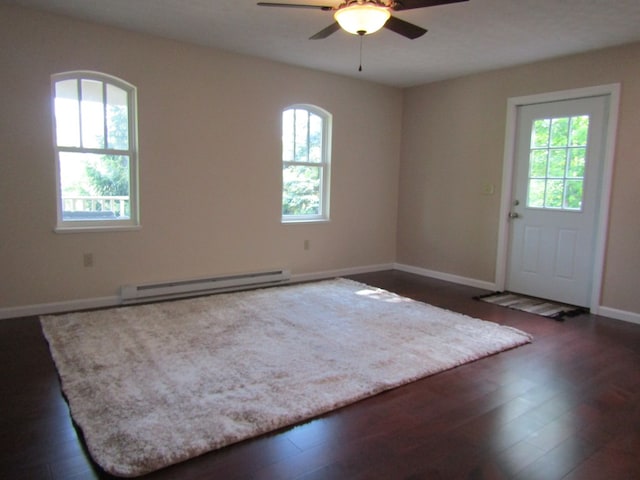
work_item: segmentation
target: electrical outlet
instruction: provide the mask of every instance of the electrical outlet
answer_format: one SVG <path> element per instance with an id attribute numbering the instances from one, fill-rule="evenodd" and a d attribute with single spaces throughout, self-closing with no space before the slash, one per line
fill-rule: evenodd
<path id="1" fill-rule="evenodd" d="M 83 263 L 84 267 L 92 267 L 94 264 L 94 258 L 92 253 L 87 253 L 83 254 Z"/>

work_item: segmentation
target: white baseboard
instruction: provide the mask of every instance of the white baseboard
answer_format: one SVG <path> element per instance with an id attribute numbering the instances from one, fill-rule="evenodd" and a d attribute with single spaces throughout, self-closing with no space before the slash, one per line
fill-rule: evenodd
<path id="1" fill-rule="evenodd" d="M 454 275 L 402 264 L 394 264 L 394 269 L 451 282 L 483 289 L 491 291 L 496 291 L 497 287 L 495 283 L 488 282 Z M 631 323 L 640 324 L 640 314 L 628 311 L 620 310 L 609 307 L 601 306 L 593 313 L 602 316 Z"/>
<path id="2" fill-rule="evenodd" d="M 12 307 L 0 308 L 0 320 L 12 318 L 52 314 L 98 308 L 120 306 L 121 302 L 120 296 L 112 296 L 110 297 L 105 297 L 73 300 L 58 302 Z M 385 270 L 390 270 L 394 268 L 393 263 L 349 268 L 327 271 L 292 275 L 292 281 L 310 281 L 349 275 Z"/>
<path id="3" fill-rule="evenodd" d="M 320 280 L 324 279 L 393 269 L 432 278 L 491 291 L 496 291 L 496 283 L 494 283 L 465 277 L 398 263 L 373 265 L 299 274 L 292 274 L 292 281 L 296 282 Z M 51 314 L 96 308 L 111 307 L 121 305 L 120 297 L 116 296 L 72 300 L 60 302 L 12 307 L 0 308 L 0 320 L 4 319 Z M 600 306 L 597 312 L 592 312 L 599 315 L 640 325 L 640 314 L 616 309 L 609 307 Z"/>
<path id="4" fill-rule="evenodd" d="M 423 276 L 459 284 L 491 291 L 496 291 L 497 288 L 495 283 L 480 280 L 431 270 L 426 269 L 419 267 L 396 263 L 394 265 L 394 269 Z"/>
<path id="5" fill-rule="evenodd" d="M 640 324 L 640 314 L 638 313 L 616 309 L 610 307 L 600 306 L 597 311 L 592 313 L 599 315 L 636 324 Z"/>
<path id="6" fill-rule="evenodd" d="M 74 300 L 59 302 L 14 307 L 0 308 L 0 320 L 4 319 L 40 315 L 53 314 L 65 312 L 97 308 L 110 307 L 120 305 L 120 299 L 117 295 L 112 297 L 105 297 Z"/>
<path id="7" fill-rule="evenodd" d="M 388 264 L 382 264 L 366 266 L 332 270 L 327 271 L 297 274 L 292 274 L 292 281 L 296 282 L 311 281 L 353 275 L 394 269 L 394 265 L 392 262 Z"/>

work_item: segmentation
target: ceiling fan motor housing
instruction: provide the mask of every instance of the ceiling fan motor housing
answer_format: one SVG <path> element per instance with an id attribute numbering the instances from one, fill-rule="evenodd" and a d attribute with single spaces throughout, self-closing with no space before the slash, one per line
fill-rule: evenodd
<path id="1" fill-rule="evenodd" d="M 381 29 L 390 17 L 390 12 L 388 7 L 379 1 L 352 0 L 341 5 L 334 14 L 335 19 L 345 31 L 360 36 L 373 33 Z"/>

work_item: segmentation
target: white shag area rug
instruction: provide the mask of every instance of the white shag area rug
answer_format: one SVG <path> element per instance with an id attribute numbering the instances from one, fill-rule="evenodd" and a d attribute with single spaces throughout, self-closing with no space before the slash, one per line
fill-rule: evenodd
<path id="1" fill-rule="evenodd" d="M 525 332 L 448 311 L 346 279 L 325 281 L 161 303 L 41 317 L 41 325 L 50 347 L 73 418 L 82 431 L 91 456 L 107 473 L 128 477 L 141 475 L 244 439 L 299 422 L 397 386 L 532 341 Z"/>

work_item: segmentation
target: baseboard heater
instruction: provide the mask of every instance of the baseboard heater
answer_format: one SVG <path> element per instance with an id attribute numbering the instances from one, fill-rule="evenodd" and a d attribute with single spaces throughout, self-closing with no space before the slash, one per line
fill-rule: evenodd
<path id="1" fill-rule="evenodd" d="M 288 270 L 273 270 L 268 271 L 220 276 L 149 284 L 131 285 L 125 285 L 121 287 L 120 295 L 122 303 L 132 303 L 146 301 L 160 300 L 234 291 L 270 286 L 287 283 L 290 281 L 291 275 Z"/>

